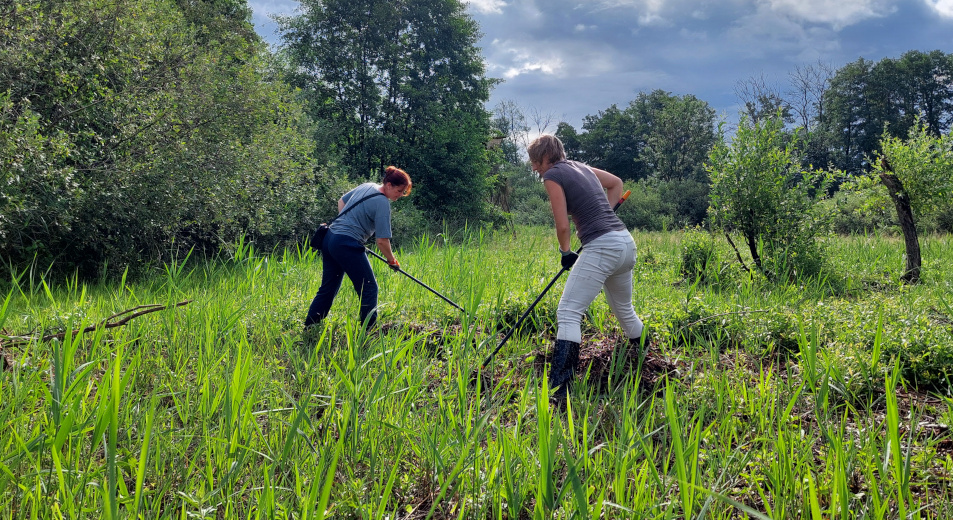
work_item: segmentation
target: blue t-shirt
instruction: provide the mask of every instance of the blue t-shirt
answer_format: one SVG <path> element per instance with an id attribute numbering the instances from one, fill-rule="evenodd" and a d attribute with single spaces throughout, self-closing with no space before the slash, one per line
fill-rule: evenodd
<path id="1" fill-rule="evenodd" d="M 335 220 L 330 227 L 332 233 L 349 236 L 364 244 L 373 234 L 379 239 L 392 237 L 390 203 L 384 194 L 366 199 L 345 215 Z M 341 198 L 345 204 L 342 212 L 348 208 L 350 204 L 357 203 L 369 195 L 379 192 L 380 185 L 373 183 L 365 183 L 344 194 Z"/>

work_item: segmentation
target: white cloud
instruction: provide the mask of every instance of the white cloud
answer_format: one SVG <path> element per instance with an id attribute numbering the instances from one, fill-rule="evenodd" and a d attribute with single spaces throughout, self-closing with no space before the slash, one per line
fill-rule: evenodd
<path id="1" fill-rule="evenodd" d="M 941 17 L 948 18 L 953 18 L 953 0 L 925 0 L 928 6 L 937 12 Z"/>
<path id="2" fill-rule="evenodd" d="M 507 3 L 503 0 L 466 0 L 467 5 L 468 4 L 479 13 L 488 14 L 502 14 L 503 8 L 507 6 Z"/>
<path id="3" fill-rule="evenodd" d="M 814 23 L 828 24 L 837 29 L 852 25 L 867 19 L 885 16 L 895 11 L 889 0 L 841 0 L 837 1 L 825 0 L 765 0 L 765 4 L 773 11 L 789 16 L 796 20 Z M 939 0 L 948 2 L 952 0 Z"/>
<path id="4" fill-rule="evenodd" d="M 518 66 L 511 67 L 504 71 L 503 78 L 508 80 L 527 73 L 539 72 L 545 75 L 555 75 L 562 66 L 561 61 L 557 60 L 553 62 L 545 62 L 541 61 L 533 62 L 524 62 Z"/>
<path id="5" fill-rule="evenodd" d="M 491 65 L 492 68 L 503 70 L 502 74 L 503 78 L 508 80 L 524 74 L 538 72 L 547 75 L 560 75 L 564 67 L 564 60 L 559 56 L 552 53 L 540 53 L 525 47 L 521 47 L 509 41 L 494 40 L 493 44 L 502 54 L 511 56 L 507 64 L 501 64 Z"/>

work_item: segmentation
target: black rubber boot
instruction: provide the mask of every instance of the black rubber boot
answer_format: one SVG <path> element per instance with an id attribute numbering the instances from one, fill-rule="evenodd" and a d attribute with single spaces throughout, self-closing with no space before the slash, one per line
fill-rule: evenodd
<path id="1" fill-rule="evenodd" d="M 552 358 L 549 375 L 549 385 L 551 389 L 555 390 L 553 397 L 557 402 L 566 400 L 569 391 L 571 387 L 576 366 L 578 364 L 580 343 L 567 340 L 557 340 Z"/>
<path id="2" fill-rule="evenodd" d="M 641 352 L 644 348 L 647 349 L 647 344 L 643 347 L 642 342 L 642 337 L 640 336 L 635 338 L 629 338 L 628 341 L 629 348 L 635 349 L 637 352 Z"/>

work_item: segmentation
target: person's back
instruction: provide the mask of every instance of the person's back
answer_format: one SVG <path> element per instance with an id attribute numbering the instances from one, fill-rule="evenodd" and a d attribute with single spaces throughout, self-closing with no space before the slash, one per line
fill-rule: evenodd
<path id="1" fill-rule="evenodd" d="M 575 161 L 563 160 L 555 163 L 543 174 L 543 181 L 554 181 L 562 187 L 565 194 L 568 214 L 572 215 L 580 242 L 584 245 L 607 232 L 625 230 L 625 226 L 612 209 L 599 180 L 587 165 Z"/>
<path id="2" fill-rule="evenodd" d="M 354 204 L 359 204 L 331 224 L 330 229 L 333 233 L 349 236 L 362 243 L 367 242 L 373 234 L 377 238 L 392 238 L 390 205 L 383 194 L 364 199 L 379 192 L 381 186 L 374 183 L 365 183 L 346 193 L 342 198 L 345 203 L 343 210 L 346 210 Z"/>

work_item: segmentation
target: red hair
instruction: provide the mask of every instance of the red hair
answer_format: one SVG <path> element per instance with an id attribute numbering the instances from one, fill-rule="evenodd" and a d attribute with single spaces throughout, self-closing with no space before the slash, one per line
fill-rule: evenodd
<path id="1" fill-rule="evenodd" d="M 413 185 L 409 175 L 405 171 L 394 166 L 388 166 L 385 170 L 385 174 L 383 179 L 383 183 L 389 183 L 400 188 L 406 186 L 406 194 L 410 193 Z"/>

